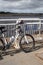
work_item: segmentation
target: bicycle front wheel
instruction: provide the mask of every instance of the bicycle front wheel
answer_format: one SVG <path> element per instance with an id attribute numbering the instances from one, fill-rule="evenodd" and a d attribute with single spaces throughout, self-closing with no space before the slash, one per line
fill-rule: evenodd
<path id="1" fill-rule="evenodd" d="M 24 52 L 28 52 L 32 50 L 34 47 L 35 49 L 35 41 L 32 35 L 28 34 L 26 34 L 23 36 L 22 37 L 20 41 L 20 47 Z"/>

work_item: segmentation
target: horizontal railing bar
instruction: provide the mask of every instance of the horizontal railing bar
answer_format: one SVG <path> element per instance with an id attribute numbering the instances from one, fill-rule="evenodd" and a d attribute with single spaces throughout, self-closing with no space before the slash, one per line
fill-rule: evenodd
<path id="1" fill-rule="evenodd" d="M 1 25 L 17 25 L 14 23 L 8 23 L 6 24 L 0 24 Z"/>
<path id="2" fill-rule="evenodd" d="M 33 22 L 35 23 L 32 22 L 30 23 L 25 23 L 28 24 L 43 24 L 43 23 L 37 22 Z"/>
<path id="3" fill-rule="evenodd" d="M 18 19 L 0 19 L 0 21 L 16 21 Z"/>
<path id="4" fill-rule="evenodd" d="M 40 20 L 40 18 L 20 18 L 17 20 Z"/>
<path id="5" fill-rule="evenodd" d="M 35 23 L 32 22 L 30 23 L 24 23 L 27 24 L 43 24 L 43 23 L 37 22 L 33 22 Z M 8 23 L 6 24 L 0 24 L 1 25 L 16 25 L 16 23 Z"/>
<path id="6" fill-rule="evenodd" d="M 28 20 L 32 21 L 30 20 L 35 21 L 35 20 L 38 21 L 43 20 L 43 19 L 37 18 L 20 18 L 17 20 Z"/>
<path id="7" fill-rule="evenodd" d="M 0 21 L 12 21 L 21 20 L 25 20 L 36 21 L 41 21 L 39 20 L 43 21 L 43 19 L 37 18 L 21 18 L 17 19 L 0 19 Z"/>

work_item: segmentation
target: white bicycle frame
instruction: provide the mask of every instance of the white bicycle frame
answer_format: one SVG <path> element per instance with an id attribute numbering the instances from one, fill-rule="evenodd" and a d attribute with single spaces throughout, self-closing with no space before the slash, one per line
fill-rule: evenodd
<path id="1" fill-rule="evenodd" d="M 14 36 L 16 37 L 12 36 L 11 36 L 9 41 L 8 43 L 5 37 L 4 33 L 2 33 L 2 39 L 5 44 L 4 43 L 5 46 L 9 43 L 11 42 L 11 44 L 13 40 L 15 42 L 19 36 L 19 33 Z"/>
<path id="2" fill-rule="evenodd" d="M 7 46 L 6 45 L 11 42 L 11 45 L 12 44 L 13 44 L 15 43 L 12 43 L 13 42 L 11 41 L 16 42 L 17 38 L 19 38 L 19 34 L 20 35 L 18 32 L 15 36 L 14 38 L 14 36 L 10 37 L 10 41 L 8 43 L 6 40 L 4 34 L 2 34 L 2 38 L 4 43 L 6 43 L 3 45 Z M 26 42 L 28 43 L 28 41 L 26 35 L 24 37 Z M 16 43 L 15 44 L 16 46 L 18 46 L 20 45 Z"/>
<path id="3" fill-rule="evenodd" d="M 4 33 L 2 33 L 3 41 L 5 44 L 4 43 L 5 47 L 7 44 L 11 42 L 12 45 L 13 44 L 14 44 L 15 43 L 15 44 L 16 45 L 18 44 L 16 43 L 17 37 L 18 39 L 20 34 L 16 29 L 16 34 L 14 38 L 14 36 L 10 37 L 10 38 L 9 42 L 7 42 L 7 40 L 5 38 Z M 26 36 L 24 32 L 24 37 L 26 42 L 28 43 L 27 37 Z M 14 42 L 14 43 L 13 43 L 12 42 L 13 41 Z M 13 27 L 13 29 L 14 29 L 14 28 Z"/>
<path id="4" fill-rule="evenodd" d="M 4 35 L 4 33 L 2 33 L 2 39 L 5 44 L 4 43 L 5 46 L 9 43 L 11 42 L 11 44 L 13 40 L 14 42 L 14 36 L 10 37 L 10 41 L 8 43 Z"/>

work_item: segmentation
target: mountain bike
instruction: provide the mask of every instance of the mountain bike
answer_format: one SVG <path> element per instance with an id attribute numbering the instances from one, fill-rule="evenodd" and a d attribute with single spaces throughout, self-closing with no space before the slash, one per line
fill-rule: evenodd
<path id="1" fill-rule="evenodd" d="M 19 34 L 17 38 L 17 39 L 20 38 L 19 45 L 21 49 L 25 52 L 29 52 L 30 51 L 34 48 L 35 48 L 35 41 L 33 36 L 29 34 L 24 34 L 24 33 L 20 27 L 19 25 L 18 30 L 19 28 Z M 12 38 L 12 36 L 10 42 L 7 41 L 5 37 L 4 33 L 8 31 L 6 29 L 5 31 L 5 26 L 1 26 L 3 27 L 0 27 L 1 36 L 0 37 L 0 45 L 2 45 L 2 50 L 4 50 L 9 49 L 12 45 L 12 44 L 15 40 L 15 38 Z M 16 29 L 16 28 L 15 27 L 15 29 Z"/>

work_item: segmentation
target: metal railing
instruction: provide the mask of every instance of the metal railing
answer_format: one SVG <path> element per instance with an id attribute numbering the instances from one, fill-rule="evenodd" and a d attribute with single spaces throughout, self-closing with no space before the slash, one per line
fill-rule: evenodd
<path id="1" fill-rule="evenodd" d="M 41 34 L 41 31 L 43 33 L 43 19 L 39 19 L 39 18 L 36 19 L 36 18 L 35 19 L 30 19 L 30 18 L 27 19 L 26 17 L 24 20 L 23 18 L 19 19 L 18 20 L 23 20 L 25 24 L 22 26 L 22 28 L 24 30 L 25 33 L 29 33 L 29 34 L 37 34 L 38 33 L 40 35 Z M 16 23 L 14 22 L 14 23 L 0 24 L 0 26 L 6 26 L 6 29 L 9 31 L 5 32 L 5 35 L 7 37 L 7 36 L 11 36 L 16 34 L 15 31 L 13 28 L 15 28 L 15 25 Z M 0 19 L 0 21 L 11 21 L 12 22 L 12 21 L 17 21 L 17 19 Z M 13 30 L 11 30 L 12 28 Z M 25 26 L 23 27 L 23 26 Z M 24 29 L 23 28 L 24 28 Z"/>

